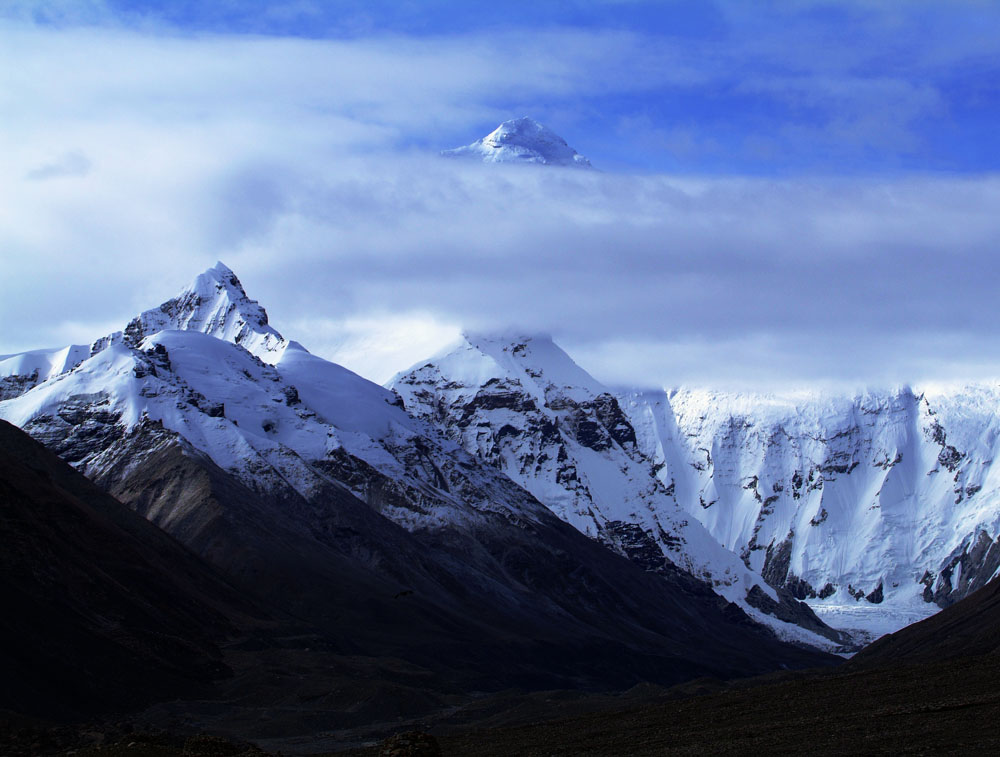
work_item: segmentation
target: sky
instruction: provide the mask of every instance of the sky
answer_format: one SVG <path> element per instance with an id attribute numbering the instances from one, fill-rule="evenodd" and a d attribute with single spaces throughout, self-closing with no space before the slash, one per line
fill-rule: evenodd
<path id="1" fill-rule="evenodd" d="M 598 379 L 614 385 L 778 388 L 822 384 L 874 385 L 1000 378 L 1000 341 L 993 316 L 1000 285 L 1000 129 L 1000 4 L 973 1 L 787 0 L 783 2 L 592 0 L 489 4 L 408 0 L 244 2 L 84 0 L 10 0 L 0 7 L 0 354 L 91 341 L 171 296 L 219 259 L 234 270 L 280 332 L 378 382 L 441 349 L 465 330 L 547 332 Z M 441 159 L 437 152 L 475 141 L 506 119 L 526 115 L 552 128 L 596 166 L 594 173 L 547 167 L 475 165 Z"/>

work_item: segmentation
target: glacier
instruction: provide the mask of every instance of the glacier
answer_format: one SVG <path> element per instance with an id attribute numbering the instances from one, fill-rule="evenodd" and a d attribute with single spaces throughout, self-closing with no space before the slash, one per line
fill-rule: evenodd
<path id="1" fill-rule="evenodd" d="M 775 585 L 786 586 L 823 616 L 884 633 L 947 606 L 987 583 L 1000 570 L 1000 472 L 992 464 L 997 452 L 1000 385 L 901 387 L 837 397 L 815 393 L 788 397 L 689 390 L 624 392 L 620 398 L 636 428 L 639 445 L 660 465 L 658 478 L 673 489 L 678 502 L 719 540 Z"/>

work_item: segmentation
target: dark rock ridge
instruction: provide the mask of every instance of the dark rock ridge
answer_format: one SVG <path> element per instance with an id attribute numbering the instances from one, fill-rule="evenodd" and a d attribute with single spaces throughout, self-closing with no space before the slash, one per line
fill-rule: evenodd
<path id="1" fill-rule="evenodd" d="M 980 530 L 971 535 L 943 562 L 937 575 L 927 572 L 921 577 L 925 587 L 923 593 L 925 601 L 937 603 L 941 607 L 947 607 L 968 596 L 987 584 L 1000 568 L 1000 546 L 986 531 Z"/>
<path id="2" fill-rule="evenodd" d="M 29 374 L 25 375 L 11 375 L 0 378 L 0 401 L 19 396 L 39 383 L 39 375 L 36 369 Z"/>

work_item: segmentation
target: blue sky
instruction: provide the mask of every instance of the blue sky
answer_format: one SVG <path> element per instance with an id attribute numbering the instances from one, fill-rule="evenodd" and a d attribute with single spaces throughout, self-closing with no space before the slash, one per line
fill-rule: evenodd
<path id="1" fill-rule="evenodd" d="M 877 383 L 1000 377 L 1000 348 L 992 305 L 1000 288 L 999 227 L 1000 5 L 981 1 L 555 2 L 477 4 L 436 2 L 127 2 L 107 0 L 13 0 L 0 7 L 0 223 L 0 353 L 92 340 L 166 298 L 219 258 L 232 267 L 286 335 L 379 381 L 434 351 L 464 328 L 548 331 L 600 378 L 613 383 L 678 384 Z M 437 159 L 437 150 L 472 142 L 507 118 L 525 115 L 541 120 L 594 162 L 600 174 L 465 165 Z"/>
<path id="2" fill-rule="evenodd" d="M 612 73 L 600 88 L 526 96 L 513 87 L 488 99 L 491 109 L 515 115 L 530 111 L 604 166 L 641 171 L 766 175 L 817 174 L 878 174 L 922 171 L 975 173 L 995 170 L 1000 156 L 1000 30 L 1000 4 L 967 0 L 944 2 L 819 2 L 796 0 L 781 2 L 647 2 L 622 0 L 492 3 L 375 0 L 270 2 L 254 0 L 212 2 L 137 0 L 35 2 L 15 3 L 7 15 L 64 28 L 76 25 L 116 26 L 156 34 L 199 35 L 258 35 L 338 40 L 390 39 L 427 40 L 571 30 L 621 36 L 621 53 L 630 59 L 604 61 Z M 400 146 L 440 147 L 442 139 L 472 138 L 494 124 L 484 120 L 456 125 L 446 133 L 415 130 L 399 136 Z"/>

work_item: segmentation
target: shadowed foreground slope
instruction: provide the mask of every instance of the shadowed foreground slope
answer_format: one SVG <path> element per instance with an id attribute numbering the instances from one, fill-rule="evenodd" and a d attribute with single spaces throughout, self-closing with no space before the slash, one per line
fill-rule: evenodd
<path id="1" fill-rule="evenodd" d="M 131 512 L 14 426 L 0 420 L 0 596 L 0 651 L 5 685 L 0 686 L 0 708 L 54 717 L 80 715 L 139 705 L 185 692 L 228 674 L 218 643 L 234 630 L 232 615 L 243 603 L 203 563 L 153 525 Z"/>
<path id="2" fill-rule="evenodd" d="M 793 754 L 929 754 L 966 752 L 995 753 L 1000 746 L 1000 736 L 994 727 L 1000 711 L 1000 694 L 994 685 L 1000 672 L 1000 660 L 992 657 L 787 680 L 679 700 L 654 702 L 638 708 L 610 711 L 530 726 L 439 735 L 443 755 L 486 756 L 502 754 L 535 757 L 614 755 Z M 377 748 L 349 753 L 353 755 L 377 755 Z"/>
<path id="3" fill-rule="evenodd" d="M 592 708 L 584 702 L 564 704 L 561 718 L 556 705 L 541 699 L 536 705 L 539 721 L 548 713 L 556 719 L 525 726 L 458 731 L 438 730 L 444 755 L 553 755 L 782 754 L 927 754 L 972 752 L 995 753 L 1000 747 L 996 723 L 1000 715 L 1000 654 L 1000 581 L 995 581 L 933 617 L 879 639 L 839 670 L 789 672 L 729 683 L 705 679 L 677 687 L 638 706 L 623 702 L 608 704 L 598 713 L 565 718 L 566 710 Z M 376 754 L 376 750 L 360 750 L 351 754 Z"/>

